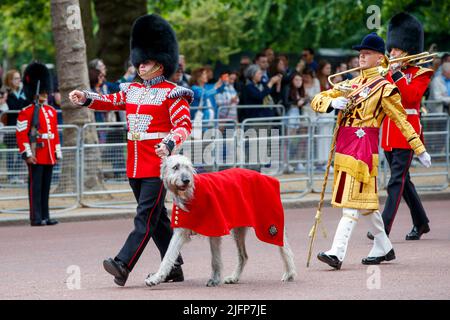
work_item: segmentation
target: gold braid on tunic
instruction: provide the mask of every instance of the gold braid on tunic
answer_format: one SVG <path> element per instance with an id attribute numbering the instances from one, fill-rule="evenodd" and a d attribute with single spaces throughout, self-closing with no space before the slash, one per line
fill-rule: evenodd
<path id="1" fill-rule="evenodd" d="M 376 181 L 378 162 L 378 154 L 372 154 L 372 169 L 370 173 L 365 163 L 350 156 L 337 153 L 334 159 L 334 179 L 332 205 L 338 207 L 378 210 L 378 197 Z M 340 124 L 341 127 L 381 128 L 380 127 L 386 115 L 390 118 L 400 130 L 417 156 L 424 152 L 425 148 L 419 136 L 407 120 L 407 115 L 401 103 L 401 97 L 396 86 L 389 83 L 370 95 L 350 112 L 344 116 Z M 331 102 L 334 98 L 346 96 L 345 92 L 335 89 L 330 89 L 315 96 L 310 106 L 314 111 L 323 113 L 332 111 Z M 380 75 L 377 67 L 360 71 L 360 75 L 347 83 L 355 90 L 372 80 Z M 341 141 L 341 143 L 352 143 L 352 141 Z M 359 139 L 355 134 L 354 138 Z"/>

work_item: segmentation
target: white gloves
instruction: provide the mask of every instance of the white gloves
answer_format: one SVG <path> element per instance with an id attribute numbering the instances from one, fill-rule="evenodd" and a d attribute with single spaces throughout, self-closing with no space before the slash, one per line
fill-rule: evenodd
<path id="1" fill-rule="evenodd" d="M 431 166 L 431 156 L 425 151 L 418 156 L 419 160 L 423 166 L 424 165 L 427 169 L 428 168 Z"/>
<path id="2" fill-rule="evenodd" d="M 55 152 L 56 156 L 56 159 L 61 160 L 63 157 L 62 153 L 61 146 L 62 145 L 58 144 L 57 143 Z"/>
<path id="3" fill-rule="evenodd" d="M 348 102 L 348 99 L 344 97 L 337 97 L 339 98 L 334 98 L 331 103 L 331 107 L 333 107 L 335 109 L 341 110 L 345 109 L 346 106 Z"/>
<path id="4" fill-rule="evenodd" d="M 389 66 L 390 69 L 394 72 L 398 71 L 402 67 L 402 63 L 400 62 L 396 63 L 394 63 Z"/>

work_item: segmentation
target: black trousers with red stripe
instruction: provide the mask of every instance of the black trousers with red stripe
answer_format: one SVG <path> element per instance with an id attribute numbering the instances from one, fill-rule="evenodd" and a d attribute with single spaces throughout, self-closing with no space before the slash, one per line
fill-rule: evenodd
<path id="1" fill-rule="evenodd" d="M 29 173 L 28 186 L 30 210 L 30 222 L 39 223 L 44 220 L 49 220 L 49 198 L 51 182 L 52 179 L 53 165 L 48 165 L 32 164 L 28 166 Z"/>
<path id="2" fill-rule="evenodd" d="M 387 235 L 390 233 L 402 196 L 409 207 L 414 226 L 420 226 L 429 222 L 424 208 L 413 183 L 411 182 L 410 177 L 409 170 L 414 153 L 413 150 L 403 149 L 394 149 L 390 152 L 385 151 L 385 156 L 390 167 L 391 175 L 387 189 L 388 196 L 386 202 L 382 215 Z"/>
<path id="3" fill-rule="evenodd" d="M 170 242 L 173 232 L 164 203 L 166 192 L 163 183 L 160 178 L 152 178 L 128 179 L 138 204 L 137 213 L 134 219 L 134 229 L 129 235 L 124 245 L 115 259 L 124 262 L 130 271 L 132 270 L 141 255 L 151 237 L 160 251 L 161 259 L 164 257 Z M 180 254 L 175 265 L 182 265 L 183 261 Z"/>

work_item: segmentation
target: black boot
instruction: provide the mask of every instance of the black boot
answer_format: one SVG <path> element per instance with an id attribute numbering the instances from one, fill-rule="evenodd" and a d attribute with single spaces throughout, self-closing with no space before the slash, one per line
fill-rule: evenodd
<path id="1" fill-rule="evenodd" d="M 319 260 L 327 264 L 337 270 L 340 270 L 342 265 L 342 261 L 339 260 L 336 256 L 332 255 L 328 255 L 323 252 L 320 252 L 317 257 L 318 257 Z"/>
<path id="2" fill-rule="evenodd" d="M 45 221 L 46 225 L 55 225 L 59 223 L 57 220 L 53 219 L 48 219 L 46 220 Z"/>
<path id="3" fill-rule="evenodd" d="M 374 265 L 379 264 L 384 261 L 390 261 L 395 259 L 396 258 L 395 253 L 393 249 L 391 249 L 385 256 L 377 257 L 369 257 L 362 259 L 362 264 L 367 265 Z"/>
<path id="4" fill-rule="evenodd" d="M 45 221 L 31 221 L 30 224 L 32 226 L 44 226 L 46 225 Z"/>
<path id="5" fill-rule="evenodd" d="M 420 240 L 422 234 L 427 233 L 430 231 L 429 225 L 427 224 L 425 224 L 418 227 L 414 226 L 410 233 L 409 232 L 406 236 L 406 240 Z"/>
<path id="6" fill-rule="evenodd" d="M 117 285 L 122 286 L 124 286 L 127 280 L 128 276 L 130 272 L 125 264 L 121 261 L 115 260 L 111 258 L 108 259 L 103 261 L 103 265 L 105 270 L 109 273 L 114 276 L 114 281 Z"/>

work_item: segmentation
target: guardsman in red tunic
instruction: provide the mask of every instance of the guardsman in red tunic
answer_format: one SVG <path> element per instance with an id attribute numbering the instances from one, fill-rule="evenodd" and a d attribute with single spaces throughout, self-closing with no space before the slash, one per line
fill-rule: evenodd
<path id="1" fill-rule="evenodd" d="M 410 146 L 393 121 L 387 117 L 383 123 L 382 140 L 382 146 L 391 171 L 391 175 L 387 189 L 388 197 L 382 215 L 385 226 L 386 234 L 390 233 L 402 196 L 409 208 L 413 222 L 413 230 L 406 236 L 406 240 L 419 240 L 422 234 L 430 231 L 428 218 L 415 187 L 410 178 L 409 170 L 414 153 Z M 387 76 L 387 80 L 396 85 L 401 95 L 402 104 L 406 112 L 408 121 L 419 135 L 423 137 L 423 130 L 420 121 L 420 107 L 422 98 L 429 84 L 434 70 L 412 65 L 394 64 Z M 415 54 L 423 52 L 424 35 L 422 24 L 414 17 L 405 13 L 401 13 L 394 16 L 389 22 L 387 38 L 387 48 L 392 58 Z"/>
<path id="2" fill-rule="evenodd" d="M 100 95 L 86 91 L 73 90 L 70 94 L 70 98 L 73 103 L 83 105 L 96 110 L 126 110 L 128 133 L 128 147 L 127 174 L 131 188 L 138 203 L 137 214 L 134 220 L 135 229 L 129 235 L 123 247 L 114 259 L 110 258 L 103 262 L 104 269 L 114 276 L 114 282 L 120 286 L 124 286 L 129 274 L 138 260 L 150 238 L 156 243 L 162 259 L 166 253 L 172 234 L 170 223 L 164 203 L 166 192 L 160 176 L 161 158 L 169 155 L 185 141 L 191 131 L 189 105 L 194 93 L 166 80 L 174 73 L 178 66 L 178 46 L 174 31 L 166 21 L 157 15 L 146 15 L 136 19 L 131 32 L 131 59 L 142 81 L 121 84 L 121 90 L 116 94 Z M 183 281 L 182 259 L 179 255 L 172 272 L 167 276 L 166 281 Z"/>
<path id="3" fill-rule="evenodd" d="M 46 66 L 40 63 L 35 62 L 28 65 L 24 73 L 24 90 L 28 100 L 35 102 L 21 110 L 18 116 L 16 127 L 16 137 L 19 151 L 28 165 L 29 175 L 28 188 L 29 192 L 30 214 L 30 220 L 31 226 L 36 226 L 53 225 L 58 223 L 55 219 L 50 219 L 49 212 L 49 197 L 53 167 L 59 159 L 63 159 L 57 127 L 57 114 L 55 109 L 51 106 L 46 104 L 48 95 L 51 89 L 51 80 L 49 71 Z M 39 92 L 37 92 L 38 83 L 39 81 Z"/>

